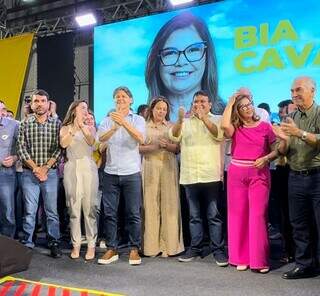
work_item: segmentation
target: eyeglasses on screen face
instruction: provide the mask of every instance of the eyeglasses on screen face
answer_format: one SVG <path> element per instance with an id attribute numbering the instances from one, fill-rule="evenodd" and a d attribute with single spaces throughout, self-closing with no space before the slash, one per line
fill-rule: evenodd
<path id="1" fill-rule="evenodd" d="M 181 54 L 183 54 L 188 62 L 195 62 L 199 61 L 203 58 L 206 51 L 207 45 L 206 47 L 206 42 L 199 42 L 190 45 L 183 50 L 181 51 L 176 48 L 172 47 L 165 48 L 159 51 L 159 55 L 161 62 L 164 66 L 170 66 L 175 65 L 178 61 L 180 57 Z"/>

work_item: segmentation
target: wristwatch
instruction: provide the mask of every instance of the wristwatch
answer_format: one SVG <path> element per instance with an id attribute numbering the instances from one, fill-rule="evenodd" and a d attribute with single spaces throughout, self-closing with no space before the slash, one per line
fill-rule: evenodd
<path id="1" fill-rule="evenodd" d="M 304 142 L 307 138 L 307 133 L 308 132 L 304 131 L 303 130 L 301 138 Z"/>

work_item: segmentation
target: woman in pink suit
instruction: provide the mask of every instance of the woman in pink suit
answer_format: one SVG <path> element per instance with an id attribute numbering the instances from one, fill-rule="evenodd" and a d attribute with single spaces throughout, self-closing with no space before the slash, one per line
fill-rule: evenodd
<path id="1" fill-rule="evenodd" d="M 274 133 L 270 124 L 262 121 L 255 113 L 251 96 L 250 94 L 237 92 L 231 98 L 223 114 L 222 125 L 226 137 L 232 139 L 232 146 L 231 151 L 232 159 L 228 171 L 228 181 L 227 185 L 228 195 L 228 233 L 229 255 L 229 263 L 233 265 L 237 266 L 237 270 L 246 270 L 248 267 L 255 271 L 266 274 L 269 270 L 268 254 L 269 256 L 269 245 L 267 228 L 268 206 L 268 202 L 270 186 L 270 181 L 269 162 L 275 158 L 277 153 L 273 150 L 276 138 Z"/>

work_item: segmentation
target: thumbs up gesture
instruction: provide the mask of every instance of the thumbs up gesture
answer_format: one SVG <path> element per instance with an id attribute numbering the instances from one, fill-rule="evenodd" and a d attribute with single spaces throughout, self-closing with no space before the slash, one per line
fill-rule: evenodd
<path id="1" fill-rule="evenodd" d="M 181 124 L 183 122 L 185 115 L 185 109 L 182 107 L 180 107 L 178 113 L 178 120 Z"/>

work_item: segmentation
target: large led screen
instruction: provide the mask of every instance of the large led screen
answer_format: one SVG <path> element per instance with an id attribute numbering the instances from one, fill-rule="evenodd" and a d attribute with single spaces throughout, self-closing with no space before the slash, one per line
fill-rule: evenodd
<path id="1" fill-rule="evenodd" d="M 225 103 L 233 92 L 243 86 L 252 90 L 255 104 L 265 102 L 269 104 L 275 118 L 278 109 L 277 105 L 281 101 L 290 98 L 290 87 L 294 77 L 308 75 L 320 83 L 320 20 L 319 16 L 320 0 L 308 0 L 302 1 L 280 0 L 259 1 L 255 0 L 234 0 L 219 2 L 135 19 L 96 27 L 94 34 L 94 109 L 98 123 L 114 106 L 112 96 L 113 90 L 119 86 L 127 86 L 132 91 L 134 101 L 132 107 L 133 111 L 156 95 L 163 95 L 169 99 L 172 111 L 171 119 L 176 120 L 178 106 L 184 106 L 188 111 L 192 100 L 192 96 L 195 91 L 202 89 L 209 93 L 213 102 L 213 112 L 221 113 Z"/>

